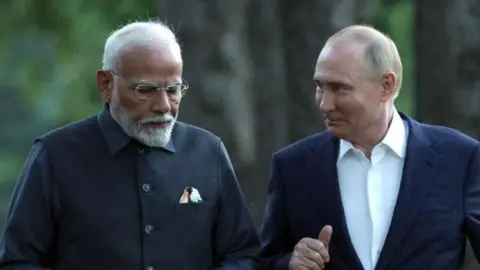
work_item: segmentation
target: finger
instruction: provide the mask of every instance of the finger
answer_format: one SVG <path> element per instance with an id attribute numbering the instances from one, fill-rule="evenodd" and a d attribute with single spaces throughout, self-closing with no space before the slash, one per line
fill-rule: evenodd
<path id="1" fill-rule="evenodd" d="M 324 244 L 316 239 L 308 238 L 304 238 L 296 245 L 295 250 L 306 260 L 313 262 L 320 267 L 322 267 L 330 260 L 329 253 Z"/>
<path id="2" fill-rule="evenodd" d="M 308 247 L 321 255 L 324 262 L 327 263 L 330 261 L 329 251 L 327 246 L 322 242 L 318 240 L 312 239 L 312 241 L 306 241 L 306 244 Z"/>
<path id="3" fill-rule="evenodd" d="M 326 263 L 330 262 L 330 260 L 329 251 L 325 248 L 324 248 L 322 249 L 318 252 L 321 256 L 325 264 Z"/>
<path id="4" fill-rule="evenodd" d="M 301 265 L 297 265 L 295 266 L 291 269 L 296 270 L 309 270 L 311 269 L 306 266 Z"/>
<path id="5" fill-rule="evenodd" d="M 301 261 L 299 265 L 306 269 L 311 270 L 319 270 L 323 269 L 323 266 L 321 266 L 316 262 L 310 259 L 304 257 L 300 259 L 302 260 Z"/>
<path id="6" fill-rule="evenodd" d="M 328 256 L 328 250 L 323 242 L 320 241 L 315 239 L 312 239 L 312 241 L 305 241 L 305 244 L 307 247 L 320 254 L 327 254 Z"/>
<path id="7" fill-rule="evenodd" d="M 322 242 L 328 250 L 333 230 L 333 228 L 329 225 L 327 225 L 323 227 L 319 234 L 318 240 Z"/>
<path id="8" fill-rule="evenodd" d="M 318 268 L 322 269 L 325 263 L 323 256 L 320 253 L 306 245 L 304 245 L 299 248 L 299 252 L 302 257 L 302 261 L 308 262 L 308 267 L 309 265 L 312 269 L 316 269 Z M 318 241 L 314 241 L 319 243 L 318 244 L 323 246 L 323 244 Z M 323 250 L 325 251 L 324 247 Z"/>
<path id="9" fill-rule="evenodd" d="M 302 265 L 297 265 L 292 269 L 297 270 L 309 270 L 314 269 L 309 267 L 310 266 Z"/>
<path id="10" fill-rule="evenodd" d="M 289 264 L 289 269 L 295 270 L 299 270 L 303 269 L 308 270 L 313 269 L 317 266 L 316 263 L 303 256 L 302 252 L 298 249 L 297 249 L 292 253 L 292 257 L 291 260 Z"/>

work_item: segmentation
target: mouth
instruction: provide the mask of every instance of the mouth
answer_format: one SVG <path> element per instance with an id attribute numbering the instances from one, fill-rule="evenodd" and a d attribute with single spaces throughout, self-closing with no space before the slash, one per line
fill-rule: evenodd
<path id="1" fill-rule="evenodd" d="M 166 128 L 170 125 L 171 121 L 153 121 L 151 122 L 143 123 L 142 125 L 148 128 L 157 129 L 162 129 Z"/>
<path id="2" fill-rule="evenodd" d="M 331 119 L 325 118 L 324 120 L 326 125 L 337 125 L 341 123 L 342 122 L 343 122 L 342 120 L 338 119 Z"/>

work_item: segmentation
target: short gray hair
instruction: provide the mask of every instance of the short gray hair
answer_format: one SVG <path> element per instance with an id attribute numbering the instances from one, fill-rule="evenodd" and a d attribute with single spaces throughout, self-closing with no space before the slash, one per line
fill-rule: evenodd
<path id="1" fill-rule="evenodd" d="M 394 73 L 396 77 L 396 86 L 394 98 L 398 97 L 402 85 L 403 71 L 402 62 L 397 48 L 393 40 L 383 33 L 369 26 L 363 25 L 354 25 L 347 27 L 330 37 L 327 43 L 330 43 L 336 40 L 350 37 L 354 40 L 362 44 L 366 44 L 364 58 L 365 62 L 365 66 L 368 73 L 375 78 L 379 78 L 388 72 Z"/>
<path id="2" fill-rule="evenodd" d="M 159 46 L 157 45 L 168 46 L 181 60 L 181 50 L 174 32 L 166 25 L 160 21 L 155 21 L 138 22 L 132 22 L 114 31 L 108 38 L 105 43 L 103 58 L 103 70 L 111 70 L 116 68 L 118 60 L 122 53 L 137 46 Z"/>

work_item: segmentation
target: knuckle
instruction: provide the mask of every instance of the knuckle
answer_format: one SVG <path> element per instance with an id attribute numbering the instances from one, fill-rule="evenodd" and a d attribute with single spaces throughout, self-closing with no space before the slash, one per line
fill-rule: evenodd
<path id="1" fill-rule="evenodd" d="M 306 238 L 302 238 L 299 242 L 299 243 L 306 244 L 310 241 L 310 239 L 305 237 Z"/>
<path id="2" fill-rule="evenodd" d="M 297 262 L 301 261 L 302 254 L 300 252 L 296 251 L 294 251 L 292 255 L 291 260 L 292 261 L 295 263 L 299 263 Z"/>
<path id="3" fill-rule="evenodd" d="M 302 244 L 299 244 L 295 246 L 294 251 L 296 251 L 298 253 L 303 253 L 303 250 L 305 250 L 306 246 Z"/>
<path id="4" fill-rule="evenodd" d="M 322 260 L 322 255 L 320 253 L 314 252 L 313 251 L 312 258 L 318 261 Z"/>

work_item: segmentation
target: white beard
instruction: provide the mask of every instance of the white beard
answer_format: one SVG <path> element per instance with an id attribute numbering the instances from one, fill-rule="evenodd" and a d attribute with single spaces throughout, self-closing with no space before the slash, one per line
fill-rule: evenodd
<path id="1" fill-rule="evenodd" d="M 156 116 L 143 118 L 138 121 L 134 121 L 126 108 L 121 105 L 116 94 L 113 94 L 110 104 L 111 115 L 121 127 L 126 134 L 146 145 L 152 147 L 164 147 L 169 142 L 174 125 L 177 119 L 177 116 L 173 117 L 170 113 Z M 164 128 L 146 128 L 143 124 L 150 122 L 168 122 L 168 126 Z"/>

